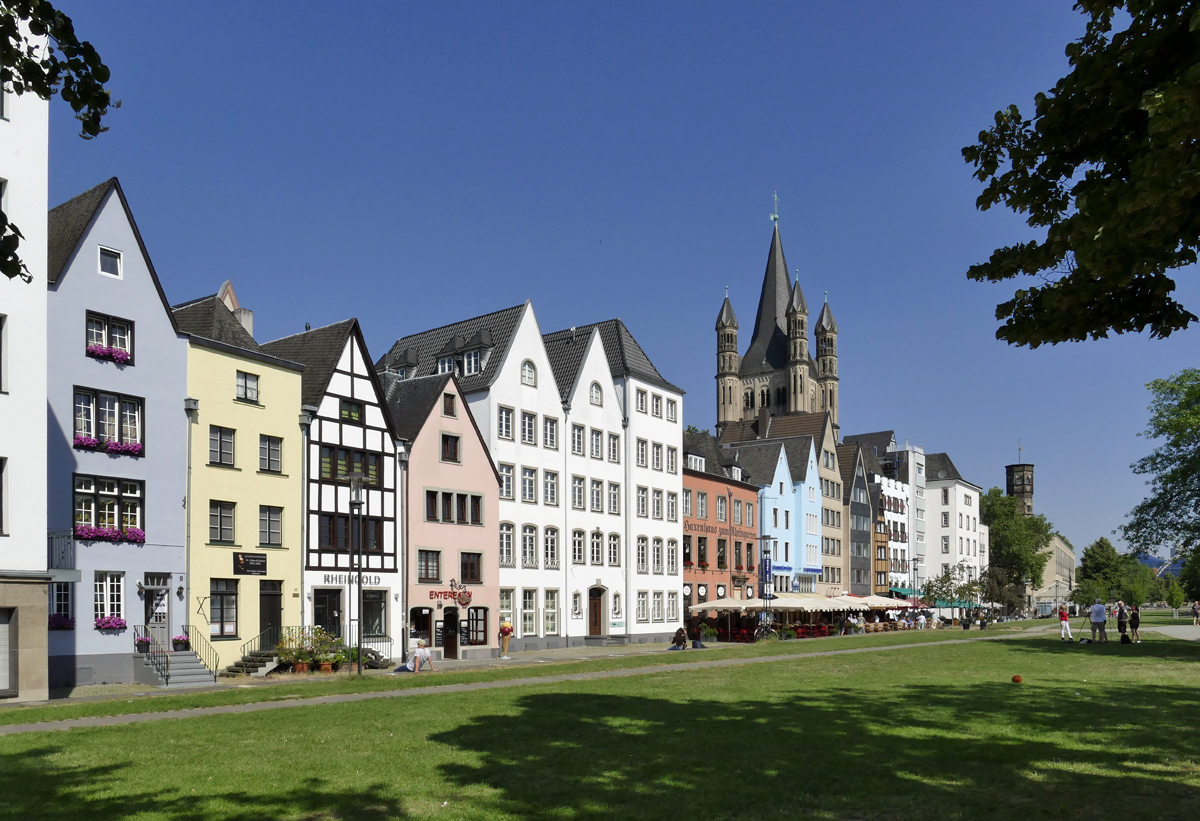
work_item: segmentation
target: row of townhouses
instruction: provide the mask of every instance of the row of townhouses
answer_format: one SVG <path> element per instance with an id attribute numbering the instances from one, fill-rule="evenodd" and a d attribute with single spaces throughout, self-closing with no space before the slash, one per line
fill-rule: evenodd
<path id="1" fill-rule="evenodd" d="M 892 432 L 841 434 L 836 320 L 827 302 L 811 327 L 804 292 L 789 276 L 777 225 L 772 236 L 754 330 L 742 356 L 736 316 L 727 296 L 717 316 L 716 433 L 683 427 L 684 392 L 665 377 L 619 318 L 544 333 L 531 302 L 400 337 L 376 360 L 355 318 L 263 343 L 229 280 L 210 295 L 174 304 L 167 298 L 120 182 L 114 178 L 48 210 L 46 103 L 9 94 L 0 123 L 0 203 L 26 237 L 19 248 L 30 275 L 0 283 L 0 699 L 42 699 L 53 688 L 108 681 L 184 685 L 209 681 L 223 669 L 241 669 L 290 630 L 315 630 L 399 659 L 422 639 L 443 659 L 498 655 L 500 625 L 512 624 L 512 650 L 665 640 L 717 598 L 750 599 L 778 593 L 911 596 L 929 575 L 957 565 L 976 577 L 987 567 L 987 527 L 978 522 L 979 487 L 963 479 L 948 456 L 898 444 Z"/>

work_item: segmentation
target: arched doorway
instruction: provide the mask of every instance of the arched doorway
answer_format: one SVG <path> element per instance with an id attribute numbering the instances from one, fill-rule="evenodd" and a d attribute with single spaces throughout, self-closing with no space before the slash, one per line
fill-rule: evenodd
<path id="1" fill-rule="evenodd" d="M 596 637 L 605 635 L 606 620 L 605 616 L 606 612 L 605 589 L 594 587 L 588 590 L 588 636 Z"/>
<path id="2" fill-rule="evenodd" d="M 442 643 L 444 659 L 459 659 L 459 635 L 460 629 L 458 608 L 450 607 L 445 610 L 443 616 L 443 626 Z"/>

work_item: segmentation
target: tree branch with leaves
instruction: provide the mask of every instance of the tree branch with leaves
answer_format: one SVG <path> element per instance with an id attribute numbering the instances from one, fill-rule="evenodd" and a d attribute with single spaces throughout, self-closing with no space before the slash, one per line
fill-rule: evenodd
<path id="1" fill-rule="evenodd" d="M 1200 236 L 1200 3 L 1195 0 L 1078 0 L 1074 6 L 1089 18 L 1082 38 L 1065 47 L 1071 70 L 1048 92 L 1035 94 L 1033 118 L 1026 118 L 1015 104 L 995 113 L 993 125 L 961 152 L 985 187 L 975 203 L 981 212 L 1001 204 L 1026 217 L 1027 224 L 1045 237 L 996 249 L 987 261 L 969 267 L 968 278 L 992 283 L 1029 276 L 1039 280 L 996 308 L 997 338 L 1014 345 L 1036 347 L 1149 329 L 1152 337 L 1164 338 L 1198 319 L 1171 296 L 1177 287 L 1169 272 L 1196 262 Z M 1114 32 L 1116 12 L 1127 12 L 1127 27 Z"/>
<path id="2" fill-rule="evenodd" d="M 32 93 L 46 101 L 57 94 L 70 105 L 80 123 L 80 137 L 90 140 L 108 129 L 101 122 L 110 109 L 119 107 L 106 87 L 111 74 L 90 42 L 79 40 L 69 17 L 44 0 L 0 0 L 0 89 L 18 95 Z M 33 276 L 19 254 L 20 242 L 25 239 L 18 226 L 9 222 L 7 215 L 0 209 L 0 273 L 9 278 L 19 277 L 28 284 Z"/>

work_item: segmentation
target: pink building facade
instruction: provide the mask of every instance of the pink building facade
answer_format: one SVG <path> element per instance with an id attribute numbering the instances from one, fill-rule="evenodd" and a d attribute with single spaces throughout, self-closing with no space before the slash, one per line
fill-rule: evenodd
<path id="1" fill-rule="evenodd" d="M 498 655 L 499 607 L 499 531 L 497 505 L 500 478 L 469 408 L 462 398 L 458 381 L 451 373 L 407 380 L 385 372 L 380 374 L 401 447 L 408 452 L 407 468 L 403 470 L 404 550 L 405 602 L 409 653 L 422 638 L 438 658 L 476 658 Z"/>

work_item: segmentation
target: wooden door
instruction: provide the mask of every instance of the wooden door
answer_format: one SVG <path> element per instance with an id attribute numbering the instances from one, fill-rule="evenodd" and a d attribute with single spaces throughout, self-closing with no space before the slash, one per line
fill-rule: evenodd
<path id="1" fill-rule="evenodd" d="M 260 649 L 268 649 L 277 643 L 282 622 L 282 583 L 277 581 L 260 581 L 259 604 L 259 627 L 260 633 L 267 633 Z"/>
<path id="2" fill-rule="evenodd" d="M 459 633 L 459 622 L 457 610 L 452 608 L 445 610 L 443 628 L 443 659 L 458 659 Z"/>
<path id="3" fill-rule="evenodd" d="M 589 591 L 589 609 L 588 636 L 599 636 L 603 635 L 603 590 L 593 589 Z"/>

